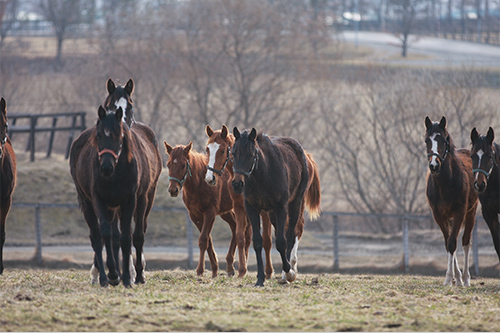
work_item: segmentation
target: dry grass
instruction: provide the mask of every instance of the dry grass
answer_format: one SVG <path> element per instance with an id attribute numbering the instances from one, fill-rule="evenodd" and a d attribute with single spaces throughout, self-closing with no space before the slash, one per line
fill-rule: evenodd
<path id="1" fill-rule="evenodd" d="M 500 323 L 497 319 L 500 308 L 500 298 L 497 279 L 486 279 L 474 280 L 471 288 L 443 287 L 441 278 L 411 276 L 319 275 L 300 275 L 297 281 L 289 285 L 281 285 L 275 280 L 268 281 L 263 288 L 254 287 L 254 272 L 244 279 L 230 278 L 222 274 L 215 279 L 207 278 L 208 274 L 201 278 L 196 277 L 193 273 L 179 270 L 147 272 L 147 283 L 127 290 L 122 286 L 105 288 L 90 285 L 87 271 L 73 270 L 59 271 L 33 270 L 15 271 L 9 270 L 0 279 L 0 306 L 2 310 L 1 327 L 5 331 L 264 331 L 500 331 Z"/>

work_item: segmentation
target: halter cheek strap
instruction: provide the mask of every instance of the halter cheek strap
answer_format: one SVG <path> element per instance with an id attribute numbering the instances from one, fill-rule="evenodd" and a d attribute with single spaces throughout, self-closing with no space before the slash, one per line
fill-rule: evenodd
<path id="1" fill-rule="evenodd" d="M 191 176 L 193 176 L 192 175 L 190 167 L 189 160 L 187 162 L 187 169 L 185 174 L 182 180 L 179 179 L 179 178 L 168 176 L 169 181 L 172 180 L 177 181 L 180 185 L 182 190 L 183 185 L 187 179 L 188 175 Z"/>
<path id="2" fill-rule="evenodd" d="M 487 172 L 484 170 L 480 168 L 474 169 L 472 170 L 474 174 L 478 172 L 483 173 L 486 177 L 487 181 L 488 181 L 491 174 L 495 166 L 498 166 L 498 162 L 497 164 L 495 153 L 493 153 L 492 156 L 493 163 L 492 164 L 489 171 Z"/>

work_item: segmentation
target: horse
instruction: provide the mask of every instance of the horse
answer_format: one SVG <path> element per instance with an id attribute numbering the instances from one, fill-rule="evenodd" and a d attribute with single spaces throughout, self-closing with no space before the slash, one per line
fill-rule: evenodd
<path id="1" fill-rule="evenodd" d="M 427 175 L 426 194 L 427 200 L 432 212 L 434 219 L 440 228 L 444 237 L 445 245 L 448 255 L 448 263 L 444 285 L 450 285 L 454 282 L 459 286 L 470 286 L 469 257 L 471 242 L 471 235 L 475 222 L 476 211 L 478 203 L 477 193 L 474 189 L 474 183 L 470 153 L 469 149 L 456 149 L 446 126 L 446 118 L 443 116 L 439 123 L 433 122 L 426 116 L 425 121 L 426 132 L 425 137 L 429 167 Z M 456 255 L 458 234 L 463 226 L 462 244 L 464 251 L 464 266 L 463 281 Z"/>
<path id="2" fill-rule="evenodd" d="M 247 272 L 247 265 L 251 236 L 251 226 L 245 211 L 243 195 L 235 193 L 230 184 L 234 175 L 233 170 L 233 163 L 230 152 L 234 141 L 234 136 L 228 132 L 226 125 L 223 125 L 221 130 L 215 131 L 207 124 L 205 131 L 208 137 L 206 148 L 208 163 L 205 179 L 207 183 L 214 186 L 220 183 L 217 179 L 224 175 L 226 170 L 230 172 L 230 177 L 220 181 L 226 181 L 229 188 L 231 197 L 233 201 L 233 209 L 236 220 L 236 235 L 239 257 L 239 278 L 244 277 Z M 264 212 L 261 212 L 263 232 L 263 246 L 266 257 L 266 268 L 265 266 L 266 279 L 270 279 L 273 272 L 271 257 L 272 237 L 271 223 L 268 214 Z"/>
<path id="3" fill-rule="evenodd" d="M 317 168 L 310 174 L 306 153 L 296 140 L 286 137 L 270 137 L 262 133 L 258 134 L 254 127 L 251 131 L 245 130 L 242 134 L 235 126 L 233 133 L 235 140 L 232 149 L 234 175 L 232 182 L 233 190 L 237 193 L 242 193 L 245 200 L 245 210 L 252 225 L 252 236 L 254 249 L 256 254 L 258 271 L 256 286 L 263 286 L 265 279 L 261 254 L 262 250 L 262 236 L 260 232 L 260 221 L 259 214 L 263 211 L 268 212 L 271 221 L 275 228 L 276 246 L 282 260 L 284 278 L 289 282 L 293 282 L 296 277 L 296 263 L 290 261 L 292 255 L 296 257 L 298 242 L 296 228 L 297 223 L 303 219 L 304 208 L 306 207 L 312 219 L 318 218 L 320 211 L 320 192 L 319 175 Z"/>
<path id="4" fill-rule="evenodd" d="M 108 95 L 105 100 L 103 106 L 106 110 L 110 110 L 115 111 L 120 107 L 124 110 L 124 115 L 122 119 L 127 125 L 129 128 L 136 123 L 134 116 L 132 94 L 134 90 L 134 81 L 131 79 L 129 79 L 125 86 L 116 86 L 112 79 L 108 79 L 106 84 Z"/>
<path id="5" fill-rule="evenodd" d="M 499 166 L 500 160 L 500 145 L 494 142 L 494 131 L 490 126 L 486 136 L 480 136 L 475 127 L 472 129 L 470 137 L 472 146 L 471 151 L 471 155 L 474 178 L 474 187 L 478 194 L 479 200 L 481 203 L 482 215 L 489 228 L 497 255 L 500 261 L 500 226 L 498 218 L 500 211 L 500 170 Z"/>
<path id="6" fill-rule="evenodd" d="M 218 261 L 213 245 L 211 234 L 217 214 L 229 224 L 232 234 L 226 260 L 226 269 L 228 276 L 234 276 L 234 258 L 236 247 L 236 223 L 233 211 L 233 203 L 227 183 L 230 175 L 227 171 L 220 176 L 227 181 L 221 182 L 215 186 L 209 185 L 204 181 L 207 163 L 206 156 L 197 152 L 192 149 L 192 142 L 185 146 L 179 145 L 174 148 L 164 141 L 165 149 L 169 157 L 167 164 L 169 175 L 169 194 L 173 197 L 177 197 L 181 191 L 183 200 L 191 220 L 200 232 L 198 243 L 200 252 L 196 275 L 200 276 L 204 274 L 205 252 L 209 255 L 213 279 L 217 276 L 218 268 Z"/>
<path id="7" fill-rule="evenodd" d="M 16 184 L 17 175 L 16 172 L 16 157 L 9 137 L 8 136 L 8 123 L 6 105 L 6 100 L 2 97 L 0 100 L 0 275 L 2 274 L 4 269 L 3 258 L 3 247 L 6 239 L 5 228 L 6 221 L 12 202 L 12 197 Z"/>
<path id="8" fill-rule="evenodd" d="M 121 106 L 115 112 L 100 106 L 98 110 L 98 119 L 95 126 L 86 130 L 73 142 L 70 152 L 70 171 L 76 188 L 81 209 L 90 230 L 91 244 L 95 253 L 95 265 L 99 272 L 99 281 L 101 286 L 118 285 L 121 278 L 125 287 L 131 287 L 130 258 L 132 240 L 137 253 L 135 283 L 145 283 L 143 256 L 144 235 L 147 225 L 147 218 L 153 205 L 157 186 L 162 167 L 161 157 L 154 132 L 145 124 L 137 123 L 129 129 L 123 120 L 123 110 Z M 119 242 L 123 255 L 123 272 L 121 275 L 113 246 Z M 103 240 L 107 254 L 107 265 L 109 272 L 107 277 L 104 269 L 102 252 Z M 119 219 L 120 235 L 114 232 L 119 226 L 113 226 Z M 135 225 L 132 239 L 132 219 L 134 217 Z"/>

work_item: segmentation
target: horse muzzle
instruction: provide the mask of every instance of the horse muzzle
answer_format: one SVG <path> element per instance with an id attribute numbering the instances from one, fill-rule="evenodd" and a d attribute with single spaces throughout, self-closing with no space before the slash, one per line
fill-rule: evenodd
<path id="1" fill-rule="evenodd" d="M 100 167 L 101 173 L 104 177 L 109 177 L 113 174 L 115 167 L 114 163 L 112 163 L 111 159 L 104 159 L 101 163 Z"/>
<path id="2" fill-rule="evenodd" d="M 168 191 L 171 197 L 177 197 L 179 194 L 180 190 L 177 184 L 170 184 L 168 188 Z"/>
<path id="3" fill-rule="evenodd" d="M 234 179 L 232 182 L 232 187 L 234 192 L 238 194 L 241 194 L 243 192 L 244 184 L 243 180 L 239 179 Z"/>
<path id="4" fill-rule="evenodd" d="M 487 186 L 487 183 L 483 181 L 484 182 L 480 182 L 476 181 L 474 183 L 474 189 L 479 193 L 483 193 L 485 190 Z"/>

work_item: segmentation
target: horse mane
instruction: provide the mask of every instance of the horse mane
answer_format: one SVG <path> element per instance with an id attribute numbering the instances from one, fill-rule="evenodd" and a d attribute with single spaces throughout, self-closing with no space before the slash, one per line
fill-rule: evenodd
<path id="1" fill-rule="evenodd" d="M 204 174 L 206 170 L 206 166 L 208 162 L 206 154 L 202 154 L 192 149 L 189 152 L 188 157 L 190 161 L 190 166 L 192 170 L 193 174 L 197 175 L 202 173 Z"/>

